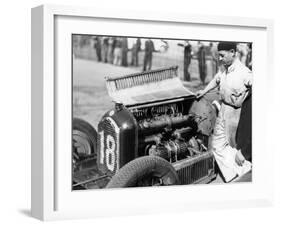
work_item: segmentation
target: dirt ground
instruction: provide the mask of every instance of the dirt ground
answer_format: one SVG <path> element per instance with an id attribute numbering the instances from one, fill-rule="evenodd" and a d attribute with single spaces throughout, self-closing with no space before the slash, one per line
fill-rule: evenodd
<path id="1" fill-rule="evenodd" d="M 84 60 L 78 59 L 74 59 L 73 62 L 73 117 L 78 117 L 83 119 L 87 121 L 91 124 L 96 128 L 99 121 L 105 112 L 113 107 L 113 103 L 108 95 L 106 90 L 104 77 L 109 76 L 111 77 L 134 73 L 136 70 L 129 68 L 115 66 L 111 64 L 100 63 L 95 61 Z"/>

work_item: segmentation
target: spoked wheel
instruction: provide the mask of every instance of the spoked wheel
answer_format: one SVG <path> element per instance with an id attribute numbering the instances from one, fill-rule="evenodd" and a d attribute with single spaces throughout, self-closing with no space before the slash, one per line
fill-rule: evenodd
<path id="1" fill-rule="evenodd" d="M 179 179 L 177 173 L 171 164 L 163 158 L 155 156 L 145 156 L 136 159 L 128 163 L 119 170 L 113 177 L 108 184 L 106 188 L 112 188 L 133 187 L 159 186 L 174 185 L 179 184 Z"/>
<path id="2" fill-rule="evenodd" d="M 72 133 L 73 147 L 73 153 L 72 151 L 73 159 L 73 165 L 74 171 L 77 171 L 80 167 L 82 162 L 85 160 L 92 158 L 96 158 L 97 150 L 96 152 L 97 146 L 97 133 L 95 129 L 88 123 L 82 119 L 74 118 L 73 121 L 73 129 Z"/>

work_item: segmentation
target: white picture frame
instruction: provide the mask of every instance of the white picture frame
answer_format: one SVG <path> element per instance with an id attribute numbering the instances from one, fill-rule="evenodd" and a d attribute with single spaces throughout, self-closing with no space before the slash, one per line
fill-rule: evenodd
<path id="1" fill-rule="evenodd" d="M 31 215 L 42 220 L 50 220 L 138 214 L 217 208 L 261 206 L 273 204 L 273 178 L 267 176 L 266 172 L 273 172 L 273 149 L 269 136 L 269 130 L 267 126 L 268 110 L 271 103 L 263 93 L 271 93 L 273 82 L 272 62 L 273 54 L 273 24 L 271 20 L 248 18 L 224 17 L 175 14 L 168 12 L 159 13 L 106 10 L 95 8 L 90 8 L 50 5 L 44 5 L 32 9 L 32 186 Z M 255 167 L 253 171 L 253 182 L 246 184 L 232 184 L 205 186 L 174 186 L 167 188 L 159 188 L 152 190 L 148 188 L 142 189 L 137 188 L 131 189 L 104 190 L 80 192 L 72 192 L 69 177 L 71 173 L 71 148 L 70 144 L 71 130 L 71 115 L 69 93 L 71 86 L 71 73 L 70 60 L 71 46 L 67 37 L 72 33 L 78 33 L 93 34 L 88 28 L 95 25 L 95 34 L 109 35 L 116 30 L 120 24 L 118 35 L 142 35 L 143 29 L 128 29 L 132 27 L 146 28 L 146 36 L 160 37 L 165 34 L 172 38 L 181 38 L 185 36 L 188 28 L 191 32 L 189 39 L 250 41 L 254 43 L 253 67 L 255 75 L 253 97 L 253 153 L 255 160 Z M 159 27 L 159 34 L 155 34 L 155 27 Z M 62 101 L 66 101 L 65 107 L 61 107 Z M 261 155 L 266 148 L 267 156 Z M 259 120 L 259 125 L 254 123 Z M 169 25 L 169 29 L 164 28 Z"/>

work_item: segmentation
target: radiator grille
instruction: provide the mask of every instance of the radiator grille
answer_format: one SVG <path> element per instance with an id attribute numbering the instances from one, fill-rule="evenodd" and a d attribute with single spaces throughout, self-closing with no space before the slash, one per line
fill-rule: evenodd
<path id="1" fill-rule="evenodd" d="M 116 138 L 116 130 L 115 132 L 114 128 L 111 123 L 109 119 L 105 119 L 103 125 L 103 129 L 105 133 L 105 134 L 109 134 L 113 136 L 114 136 L 115 140 Z"/>
<path id="2" fill-rule="evenodd" d="M 193 161 L 188 164 L 184 167 L 178 169 L 177 171 L 181 184 L 190 184 L 198 182 L 202 179 L 205 179 L 212 176 L 213 176 L 214 169 L 213 158 L 212 156 L 206 156 L 206 158 L 199 158 L 198 161 Z"/>

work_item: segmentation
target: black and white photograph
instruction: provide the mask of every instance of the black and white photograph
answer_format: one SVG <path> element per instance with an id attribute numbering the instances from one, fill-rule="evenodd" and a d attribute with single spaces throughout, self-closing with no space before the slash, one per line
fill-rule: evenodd
<path id="1" fill-rule="evenodd" d="M 203 184 L 223 184 L 243 182 L 252 182 L 252 170 L 254 166 L 252 160 L 252 86 L 254 78 L 252 71 L 252 42 L 213 40 L 175 39 L 167 38 L 114 36 L 89 34 L 72 34 L 72 67 L 72 190 L 80 190 L 137 187 Z"/>
<path id="2" fill-rule="evenodd" d="M 240 221 L 250 225 L 259 222 L 276 222 L 279 198 L 279 169 L 278 135 L 280 116 L 278 93 L 279 78 L 276 74 L 276 56 L 279 43 L 275 32 L 277 28 L 275 21 L 262 15 L 272 16 L 267 2 L 254 5 L 243 1 L 227 4 L 220 0 L 205 3 L 191 2 L 130 2 L 124 4 L 119 1 L 95 2 L 88 6 L 46 4 L 32 7 L 30 15 L 30 63 L 23 63 L 31 68 L 30 87 L 31 106 L 30 143 L 31 154 L 27 156 L 18 148 L 20 155 L 16 157 L 14 163 L 20 171 L 6 175 L 17 184 L 29 184 L 29 198 L 25 196 L 27 192 L 9 183 L 4 188 L 12 190 L 11 194 L 18 194 L 29 201 L 31 208 L 22 210 L 21 215 L 29 215 L 30 220 L 55 221 L 66 220 L 66 224 L 73 224 L 69 220 L 83 219 L 86 224 L 106 225 L 103 220 L 110 219 L 108 225 L 144 224 L 148 222 L 162 225 L 181 224 L 186 222 L 200 224 L 236 224 Z M 10 76 L 3 76 L 12 79 L 12 86 L 3 82 L 8 89 L 3 97 L 8 100 L 13 90 L 17 90 L 14 100 L 7 101 L 18 110 L 11 111 L 9 107 L 2 111 L 20 115 L 23 103 L 18 99 L 24 94 L 19 88 L 23 82 Z M 17 115 L 6 121 L 11 131 L 3 130 L 11 139 L 3 142 L 18 145 L 27 140 L 19 133 L 15 134 Z M 17 55 L 18 51 L 10 51 L 13 63 L 3 75 L 13 72 L 25 58 Z M 30 161 L 30 181 L 20 175 L 25 166 L 20 164 L 25 155 Z M 4 210 L 15 206 L 6 196 L 7 190 L 4 194 Z M 24 216 L 17 219 L 14 215 L 5 214 L 9 220 L 24 221 Z M 23 34 L 21 26 L 12 26 L 18 34 Z M 18 70 L 16 74 L 22 79 L 22 71 Z M 19 17 L 14 23 L 21 25 Z M 9 35 L 3 37 L 13 38 Z"/>

